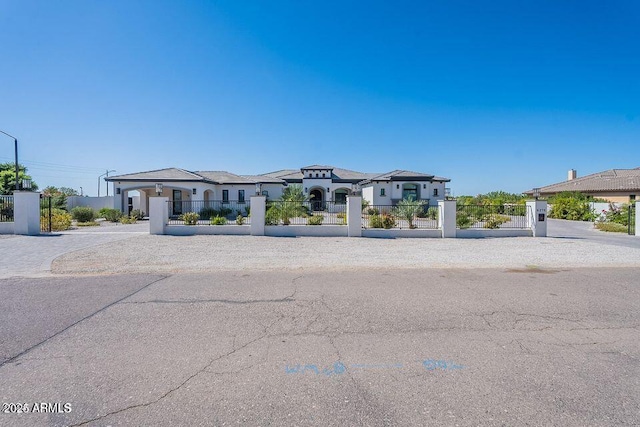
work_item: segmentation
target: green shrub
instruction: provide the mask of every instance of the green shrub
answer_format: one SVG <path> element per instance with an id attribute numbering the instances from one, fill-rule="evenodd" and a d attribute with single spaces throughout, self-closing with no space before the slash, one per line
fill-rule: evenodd
<path id="1" fill-rule="evenodd" d="M 324 219 L 324 216 L 320 215 L 314 215 L 310 217 L 309 217 L 307 221 L 307 225 L 321 225 Z"/>
<path id="2" fill-rule="evenodd" d="M 382 217 L 381 215 L 370 215 L 369 218 L 369 227 L 372 228 L 383 228 L 383 224 Z"/>
<path id="3" fill-rule="evenodd" d="M 552 218 L 583 221 L 592 221 L 597 217 L 592 211 L 588 197 L 580 193 L 560 193 L 548 201 L 553 205 L 548 217 Z"/>
<path id="4" fill-rule="evenodd" d="M 192 212 L 187 212 L 180 215 L 179 220 L 183 221 L 185 225 L 196 225 L 200 217 L 198 213 Z"/>
<path id="5" fill-rule="evenodd" d="M 210 219 L 210 224 L 213 225 L 225 225 L 227 224 L 227 220 L 226 217 L 219 216 L 215 216 Z"/>
<path id="6" fill-rule="evenodd" d="M 370 208 L 369 207 L 366 211 L 368 215 L 379 215 L 380 213 L 379 209 L 374 207 Z"/>
<path id="7" fill-rule="evenodd" d="M 274 206 L 272 206 L 266 211 L 265 218 L 265 225 L 278 225 L 279 221 L 280 218 L 278 209 Z"/>
<path id="8" fill-rule="evenodd" d="M 620 224 L 626 226 L 628 225 L 629 217 L 629 204 L 625 204 L 620 208 L 618 208 L 610 202 L 609 207 L 609 211 L 605 215 L 605 221 L 607 222 Z"/>
<path id="9" fill-rule="evenodd" d="M 200 210 L 199 213 L 200 218 L 211 218 L 217 216 L 221 213 L 217 210 L 213 208 L 209 207 L 205 207 Z"/>
<path id="10" fill-rule="evenodd" d="M 229 208 L 222 207 L 219 211 L 218 215 L 224 217 L 225 217 L 231 214 L 232 212 L 233 211 Z"/>
<path id="11" fill-rule="evenodd" d="M 470 227 L 474 222 L 474 220 L 465 212 L 463 212 L 459 211 L 458 213 L 457 211 L 456 223 L 457 227 L 461 229 L 466 229 Z"/>
<path id="12" fill-rule="evenodd" d="M 510 218 L 507 216 L 495 214 L 491 215 L 487 215 L 483 220 L 485 223 L 484 227 L 488 229 L 498 229 L 502 224 L 510 221 Z"/>
<path id="13" fill-rule="evenodd" d="M 130 217 L 135 219 L 136 220 L 143 220 L 144 216 L 144 212 L 138 209 L 134 209 L 136 210 L 132 210 L 130 214 Z"/>
<path id="14" fill-rule="evenodd" d="M 137 217 L 133 215 L 133 212 L 131 216 L 123 216 L 120 218 L 120 222 L 123 224 L 135 224 L 137 221 Z"/>
<path id="15" fill-rule="evenodd" d="M 101 217 L 110 222 L 118 222 L 119 220 L 123 215 L 123 214 L 120 210 L 116 209 L 108 208 L 101 208 L 98 213 L 99 217 Z"/>
<path id="16" fill-rule="evenodd" d="M 382 216 L 383 228 L 387 229 L 391 229 L 397 225 L 396 220 L 391 215 L 385 214 Z"/>
<path id="17" fill-rule="evenodd" d="M 245 219 L 240 213 L 236 218 L 236 224 L 239 225 L 243 225 L 245 221 Z"/>
<path id="18" fill-rule="evenodd" d="M 416 201 L 411 198 L 400 200 L 393 210 L 394 215 L 407 221 L 410 229 L 415 228 L 413 222 L 418 213 L 424 211 L 424 206 L 425 202 L 421 201 Z"/>
<path id="19" fill-rule="evenodd" d="M 83 207 L 79 206 L 71 209 L 72 218 L 79 222 L 92 222 L 95 218 L 96 215 L 94 210 L 89 207 Z"/>
<path id="20" fill-rule="evenodd" d="M 363 198 L 361 200 L 361 204 L 362 212 L 364 212 L 366 208 L 370 205 L 370 202 L 367 200 Z"/>
<path id="21" fill-rule="evenodd" d="M 369 224 L 370 228 L 378 228 L 391 229 L 397 225 L 395 219 L 391 216 L 387 214 L 381 215 L 373 215 L 369 217 Z"/>
<path id="22" fill-rule="evenodd" d="M 628 231 L 628 227 L 624 225 L 618 223 L 608 222 L 596 222 L 595 224 L 595 228 L 602 231 L 609 232 L 622 232 L 626 233 Z"/>
<path id="23" fill-rule="evenodd" d="M 72 221 L 72 215 L 63 210 L 59 209 L 52 209 L 51 216 L 51 231 L 61 231 L 69 229 L 71 225 Z M 41 216 L 41 223 L 43 227 L 48 229 L 49 225 L 49 219 L 48 215 L 43 215 L 45 216 Z"/>
<path id="24" fill-rule="evenodd" d="M 437 207 L 429 207 L 426 212 L 426 216 L 428 219 L 435 220 L 437 219 L 439 208 Z"/>

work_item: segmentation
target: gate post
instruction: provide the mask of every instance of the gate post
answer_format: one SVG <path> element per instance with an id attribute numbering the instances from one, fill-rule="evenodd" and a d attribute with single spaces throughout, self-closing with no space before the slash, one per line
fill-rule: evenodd
<path id="1" fill-rule="evenodd" d="M 347 210 L 346 214 L 347 218 L 348 237 L 362 237 L 362 198 L 358 196 L 347 196 Z"/>
<path id="2" fill-rule="evenodd" d="M 456 238 L 457 232 L 457 200 L 438 200 L 438 207 L 439 211 L 438 220 L 438 225 L 441 230 L 443 238 Z"/>
<path id="3" fill-rule="evenodd" d="M 638 217 L 639 216 L 640 208 L 640 201 L 636 201 L 635 204 L 635 210 L 634 214 L 635 218 L 635 234 L 636 236 L 640 236 L 640 221 Z"/>
<path id="4" fill-rule="evenodd" d="M 14 234 L 25 235 L 40 235 L 40 192 L 14 191 Z"/>
<path id="5" fill-rule="evenodd" d="M 165 228 L 168 221 L 169 207 L 168 205 L 169 197 L 149 197 L 149 212 L 150 234 L 155 235 L 160 235 L 165 234 Z"/>
<path id="6" fill-rule="evenodd" d="M 527 210 L 526 214 L 527 216 L 527 225 L 532 231 L 533 237 L 547 237 L 547 201 L 537 200 L 530 200 L 526 202 Z"/>
<path id="7" fill-rule="evenodd" d="M 250 212 L 251 216 L 250 223 L 250 234 L 254 236 L 265 236 L 265 226 L 266 204 L 266 196 L 252 196 L 250 199 Z"/>

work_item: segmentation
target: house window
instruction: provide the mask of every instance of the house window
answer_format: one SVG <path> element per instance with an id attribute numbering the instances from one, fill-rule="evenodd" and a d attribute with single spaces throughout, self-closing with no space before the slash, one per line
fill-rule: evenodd
<path id="1" fill-rule="evenodd" d="M 263 190 L 262 192 L 262 196 L 268 197 L 268 192 L 267 190 Z"/>
<path id="2" fill-rule="evenodd" d="M 313 176 L 313 174 L 311 173 L 309 173 L 309 178 L 312 178 Z"/>
<path id="3" fill-rule="evenodd" d="M 340 189 L 335 191 L 335 203 L 338 204 L 346 204 L 347 198 L 347 190 Z"/>
<path id="4" fill-rule="evenodd" d="M 238 199 L 239 203 L 244 203 L 245 201 L 245 190 L 238 190 Z"/>
<path id="5" fill-rule="evenodd" d="M 229 190 L 222 190 L 222 195 L 223 203 L 228 203 L 229 201 Z"/>
<path id="6" fill-rule="evenodd" d="M 418 185 L 414 184 L 404 184 L 403 187 L 402 193 L 402 197 L 403 199 L 407 199 L 418 200 Z"/>
<path id="7" fill-rule="evenodd" d="M 636 199 L 636 195 L 630 195 L 630 201 L 635 201 Z"/>
<path id="8" fill-rule="evenodd" d="M 325 178 L 326 177 L 324 172 L 323 174 L 322 172 L 322 178 Z"/>
<path id="9" fill-rule="evenodd" d="M 438 196 L 438 189 L 436 188 L 434 188 L 433 192 L 433 196 Z"/>
<path id="10" fill-rule="evenodd" d="M 384 196 L 382 197 L 386 196 L 385 192 L 385 188 L 381 188 L 380 191 L 380 196 Z"/>
<path id="11" fill-rule="evenodd" d="M 318 178 L 319 176 L 318 172 L 317 174 L 316 172 L 315 177 Z"/>

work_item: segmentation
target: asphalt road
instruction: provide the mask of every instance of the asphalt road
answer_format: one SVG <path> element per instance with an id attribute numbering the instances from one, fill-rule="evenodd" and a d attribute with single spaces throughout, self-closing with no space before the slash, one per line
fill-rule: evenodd
<path id="1" fill-rule="evenodd" d="M 332 272 L 225 272 L 195 275 L 66 277 L 56 279 L 10 278 L 0 280 L 2 303 L 0 314 L 0 394 L 2 402 L 27 403 L 32 411 L 34 402 L 59 403 L 60 413 L 0 414 L 0 425 L 296 425 L 423 425 L 596 426 L 640 425 L 640 309 L 639 269 L 611 269 L 539 270 L 526 268 L 514 270 L 490 269 L 369 270 Z M 70 404 L 70 412 L 64 413 L 64 403 Z"/>
<path id="2" fill-rule="evenodd" d="M 640 248 L 640 236 L 630 235 L 625 233 L 603 232 L 594 228 L 594 224 L 591 222 L 549 219 L 548 228 L 548 237 L 559 239 L 576 239 L 599 244 L 604 245 L 616 246 L 634 248 Z"/>

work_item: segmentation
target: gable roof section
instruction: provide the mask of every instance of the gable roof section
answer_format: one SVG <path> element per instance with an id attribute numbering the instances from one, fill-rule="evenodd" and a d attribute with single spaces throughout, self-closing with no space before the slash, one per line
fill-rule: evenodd
<path id="1" fill-rule="evenodd" d="M 287 169 L 267 173 L 260 175 L 265 177 L 277 178 L 285 180 L 302 180 L 303 175 L 300 169 Z"/>
<path id="2" fill-rule="evenodd" d="M 605 171 L 596 173 L 579 178 L 550 185 L 540 188 L 541 193 L 580 192 L 595 192 L 618 191 L 640 191 L 640 167 L 633 169 L 612 169 Z M 528 190 L 523 194 L 533 194 L 533 190 Z"/>
<path id="3" fill-rule="evenodd" d="M 204 181 L 203 177 L 195 173 L 179 168 L 166 168 L 157 170 L 112 176 L 104 179 L 107 181 Z"/>
<path id="4" fill-rule="evenodd" d="M 303 167 L 299 170 L 331 170 L 336 169 L 332 166 L 322 165 L 311 165 L 309 166 Z"/>

